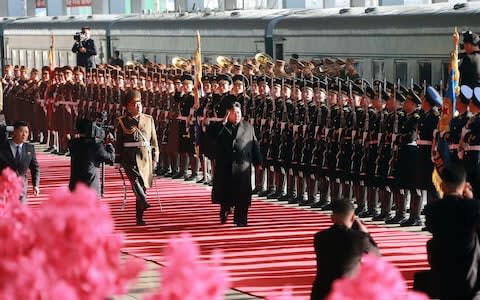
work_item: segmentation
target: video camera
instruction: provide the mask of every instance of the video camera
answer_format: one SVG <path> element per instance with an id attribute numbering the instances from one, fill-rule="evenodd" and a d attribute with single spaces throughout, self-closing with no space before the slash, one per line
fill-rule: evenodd
<path id="1" fill-rule="evenodd" d="M 79 42 L 86 39 L 86 36 L 84 32 L 77 32 L 73 35 L 73 39 L 78 42 Z"/>
<path id="2" fill-rule="evenodd" d="M 78 120 L 76 126 L 79 133 L 85 134 L 85 136 L 90 138 L 94 138 L 97 143 L 103 142 L 108 138 L 112 139 L 111 137 L 113 134 L 114 126 L 108 124 L 108 113 L 105 111 L 103 111 L 98 113 L 95 120 L 93 121 L 86 119 L 82 119 Z"/>
<path id="3" fill-rule="evenodd" d="M 0 114 L 0 142 L 7 141 L 9 137 L 9 133 L 13 132 L 14 131 L 14 127 L 12 126 L 7 126 L 6 122 L 5 117 L 3 114 Z"/>

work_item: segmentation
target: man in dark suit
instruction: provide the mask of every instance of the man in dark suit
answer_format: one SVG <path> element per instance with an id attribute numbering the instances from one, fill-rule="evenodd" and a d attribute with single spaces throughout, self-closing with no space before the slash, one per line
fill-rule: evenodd
<path id="1" fill-rule="evenodd" d="M 337 279 L 353 274 L 359 265 L 362 255 L 369 253 L 379 254 L 376 244 L 368 233 L 367 229 L 357 218 L 354 212 L 354 207 L 350 200 L 342 199 L 332 202 L 332 220 L 334 224 L 329 229 L 315 233 L 314 245 L 317 263 L 317 274 L 312 288 L 311 297 L 312 300 L 321 300 L 326 298 L 331 289 L 333 282 Z"/>
<path id="2" fill-rule="evenodd" d="M 69 187 L 71 191 L 75 188 L 76 184 L 80 182 L 85 184 L 95 190 L 98 196 L 100 193 L 100 188 L 99 167 L 102 162 L 113 163 L 114 159 L 114 149 L 111 143 L 107 142 L 105 146 L 101 142 L 97 142 L 95 138 L 93 124 L 89 119 L 79 119 L 76 124 L 76 128 L 78 132 L 79 137 L 69 141 L 69 149 L 71 157 L 71 171 Z"/>
<path id="3" fill-rule="evenodd" d="M 8 167 L 15 171 L 23 180 L 23 192 L 20 199 L 25 204 L 28 184 L 27 175 L 27 170 L 30 169 L 32 179 L 33 191 L 34 196 L 39 195 L 39 182 L 40 178 L 39 171 L 39 166 L 36 157 L 34 146 L 28 143 L 27 142 L 29 135 L 29 128 L 26 122 L 20 121 L 16 121 L 14 127 L 13 138 L 5 142 L 0 145 L 0 171 Z"/>
<path id="4" fill-rule="evenodd" d="M 90 38 L 91 31 L 90 27 L 84 26 L 86 27 L 82 27 L 80 35 L 76 40 L 72 48 L 72 52 L 77 53 L 77 66 L 81 66 L 90 69 L 96 67 L 94 57 L 97 53 L 95 44 L 93 39 Z"/>
<path id="5" fill-rule="evenodd" d="M 259 145 L 255 135 L 254 128 L 249 122 L 242 119 L 241 105 L 236 101 L 228 108 L 228 112 L 219 131 L 217 138 L 216 161 L 216 166 L 212 192 L 212 202 L 221 205 L 220 214 L 220 220 L 222 224 L 226 223 L 228 215 L 233 207 L 235 208 L 234 215 L 234 223 L 238 226 L 242 227 L 247 226 L 248 216 L 248 209 L 251 204 L 251 196 L 252 188 L 251 183 L 252 165 L 259 166 L 261 162 L 261 157 Z"/>
<path id="6" fill-rule="evenodd" d="M 473 198 L 471 187 L 466 181 L 466 171 L 459 163 L 449 163 L 439 172 L 442 180 L 441 189 L 444 193 L 443 199 L 428 204 L 425 208 L 426 227 L 432 234 L 432 238 L 427 244 L 427 251 L 431 270 L 417 273 L 414 279 L 414 289 L 421 290 L 428 293 L 429 297 L 443 299 L 478 299 L 479 294 L 478 268 L 480 260 L 480 247 L 478 233 L 478 228 L 480 220 L 480 202 Z"/>

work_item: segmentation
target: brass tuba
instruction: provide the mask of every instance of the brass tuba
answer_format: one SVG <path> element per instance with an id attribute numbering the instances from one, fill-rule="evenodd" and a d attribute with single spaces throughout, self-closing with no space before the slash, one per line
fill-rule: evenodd
<path id="1" fill-rule="evenodd" d="M 230 66 L 232 64 L 232 60 L 227 57 L 223 56 L 218 56 L 216 59 L 217 64 L 222 68 L 224 68 Z"/>
<path id="2" fill-rule="evenodd" d="M 257 53 L 255 56 L 255 60 L 259 65 L 264 66 L 268 63 L 273 61 L 272 57 L 269 55 L 265 53 Z"/>
<path id="3" fill-rule="evenodd" d="M 186 71 L 188 68 L 190 64 L 190 60 L 187 59 L 183 57 L 174 57 L 172 60 L 172 64 L 175 68 L 180 69 L 184 71 Z"/>

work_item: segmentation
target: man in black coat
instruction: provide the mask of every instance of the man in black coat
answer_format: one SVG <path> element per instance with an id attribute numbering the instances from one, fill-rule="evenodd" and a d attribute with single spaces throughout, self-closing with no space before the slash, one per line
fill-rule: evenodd
<path id="1" fill-rule="evenodd" d="M 480 202 L 470 198 L 473 196 L 470 185 L 466 181 L 466 173 L 463 167 L 457 163 L 452 163 L 444 167 L 440 174 L 442 179 L 441 188 L 444 193 L 443 199 L 430 203 L 425 207 L 426 227 L 432 234 L 432 238 L 427 244 L 427 250 L 431 270 L 417 273 L 414 280 L 414 289 L 422 290 L 428 293 L 430 297 L 443 299 L 473 299 L 479 293 L 478 274 L 478 267 L 480 260 L 480 248 L 478 234 L 478 227 L 480 219 Z"/>
<path id="2" fill-rule="evenodd" d="M 467 31 L 463 33 L 463 48 L 465 52 L 461 63 L 459 67 L 460 77 L 461 75 L 460 85 L 467 85 L 473 88 L 476 86 L 480 85 L 480 51 L 479 47 L 480 41 L 480 37 L 476 34 L 471 31 Z M 458 44 L 458 33 L 454 37 L 454 41 Z"/>
<path id="3" fill-rule="evenodd" d="M 26 143 L 29 135 L 29 128 L 26 122 L 20 121 L 16 121 L 14 127 L 13 138 L 5 142 L 0 145 L 0 171 L 8 167 L 16 172 L 23 180 L 23 191 L 20 200 L 25 204 L 28 184 L 27 177 L 27 171 L 30 170 L 32 179 L 33 191 L 34 196 L 36 196 L 40 193 L 39 186 L 40 177 L 39 170 L 39 165 L 36 158 L 35 149 L 32 144 Z"/>
<path id="4" fill-rule="evenodd" d="M 220 214 L 220 219 L 222 224 L 226 223 L 228 215 L 233 207 L 235 208 L 234 215 L 234 223 L 238 226 L 247 226 L 248 216 L 248 209 L 251 204 L 251 197 L 252 187 L 251 183 L 252 165 L 259 166 L 261 162 L 261 156 L 258 142 L 255 135 L 253 126 L 249 122 L 242 119 L 241 105 L 237 102 L 229 108 L 217 137 L 216 162 L 216 166 L 212 192 L 212 202 L 221 205 Z"/>
<path id="5" fill-rule="evenodd" d="M 88 69 L 96 68 L 94 57 L 97 53 L 95 45 L 94 40 L 90 38 L 91 30 L 90 32 L 90 27 L 82 27 L 80 36 L 78 40 L 76 40 L 72 48 L 72 52 L 77 53 L 77 66 L 82 66 Z"/>
<path id="6" fill-rule="evenodd" d="M 71 170 L 69 186 L 70 190 L 74 189 L 77 183 L 83 183 L 96 191 L 98 196 L 100 193 L 100 188 L 99 167 L 102 162 L 113 163 L 115 155 L 114 153 L 114 149 L 111 143 L 108 143 L 104 146 L 102 142 L 97 142 L 94 135 L 93 123 L 87 119 L 79 119 L 76 124 L 79 137 L 69 141 L 69 149 L 71 157 Z"/>
<path id="7" fill-rule="evenodd" d="M 368 253 L 380 254 L 376 244 L 368 233 L 367 229 L 357 218 L 354 212 L 354 207 L 350 200 L 340 199 L 332 203 L 332 220 L 334 224 L 328 229 L 316 233 L 314 239 L 314 245 L 317 263 L 317 272 L 315 280 L 312 287 L 311 300 L 321 300 L 326 298 L 330 292 L 333 282 L 337 279 L 351 275 L 357 270 L 362 256 Z"/>

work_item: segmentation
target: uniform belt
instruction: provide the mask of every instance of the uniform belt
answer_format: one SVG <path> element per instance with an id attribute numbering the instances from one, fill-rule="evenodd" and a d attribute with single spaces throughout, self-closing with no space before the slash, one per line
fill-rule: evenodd
<path id="1" fill-rule="evenodd" d="M 480 145 L 471 145 L 467 146 L 464 146 L 463 149 L 465 151 L 480 151 Z"/>
<path id="2" fill-rule="evenodd" d="M 215 118 L 208 118 L 209 121 L 214 122 L 222 122 L 223 120 L 223 118 L 213 117 Z"/>
<path id="3" fill-rule="evenodd" d="M 417 146 L 418 145 L 418 141 L 415 141 L 408 143 L 407 146 Z"/>
<path id="4" fill-rule="evenodd" d="M 188 119 L 188 117 L 186 116 L 179 116 L 178 115 L 177 120 L 187 121 Z"/>
<path id="5" fill-rule="evenodd" d="M 127 142 L 123 143 L 123 146 L 126 147 L 149 147 L 150 145 L 150 143 L 146 142 Z"/>
<path id="6" fill-rule="evenodd" d="M 459 144 L 453 144 L 449 145 L 449 150 L 458 150 L 459 148 Z"/>
<path id="7" fill-rule="evenodd" d="M 432 141 L 430 140 L 418 140 L 416 141 L 417 145 L 423 146 L 427 146 L 432 145 Z"/>
<path id="8" fill-rule="evenodd" d="M 378 140 L 374 140 L 366 142 L 370 145 L 374 145 L 378 144 Z"/>

